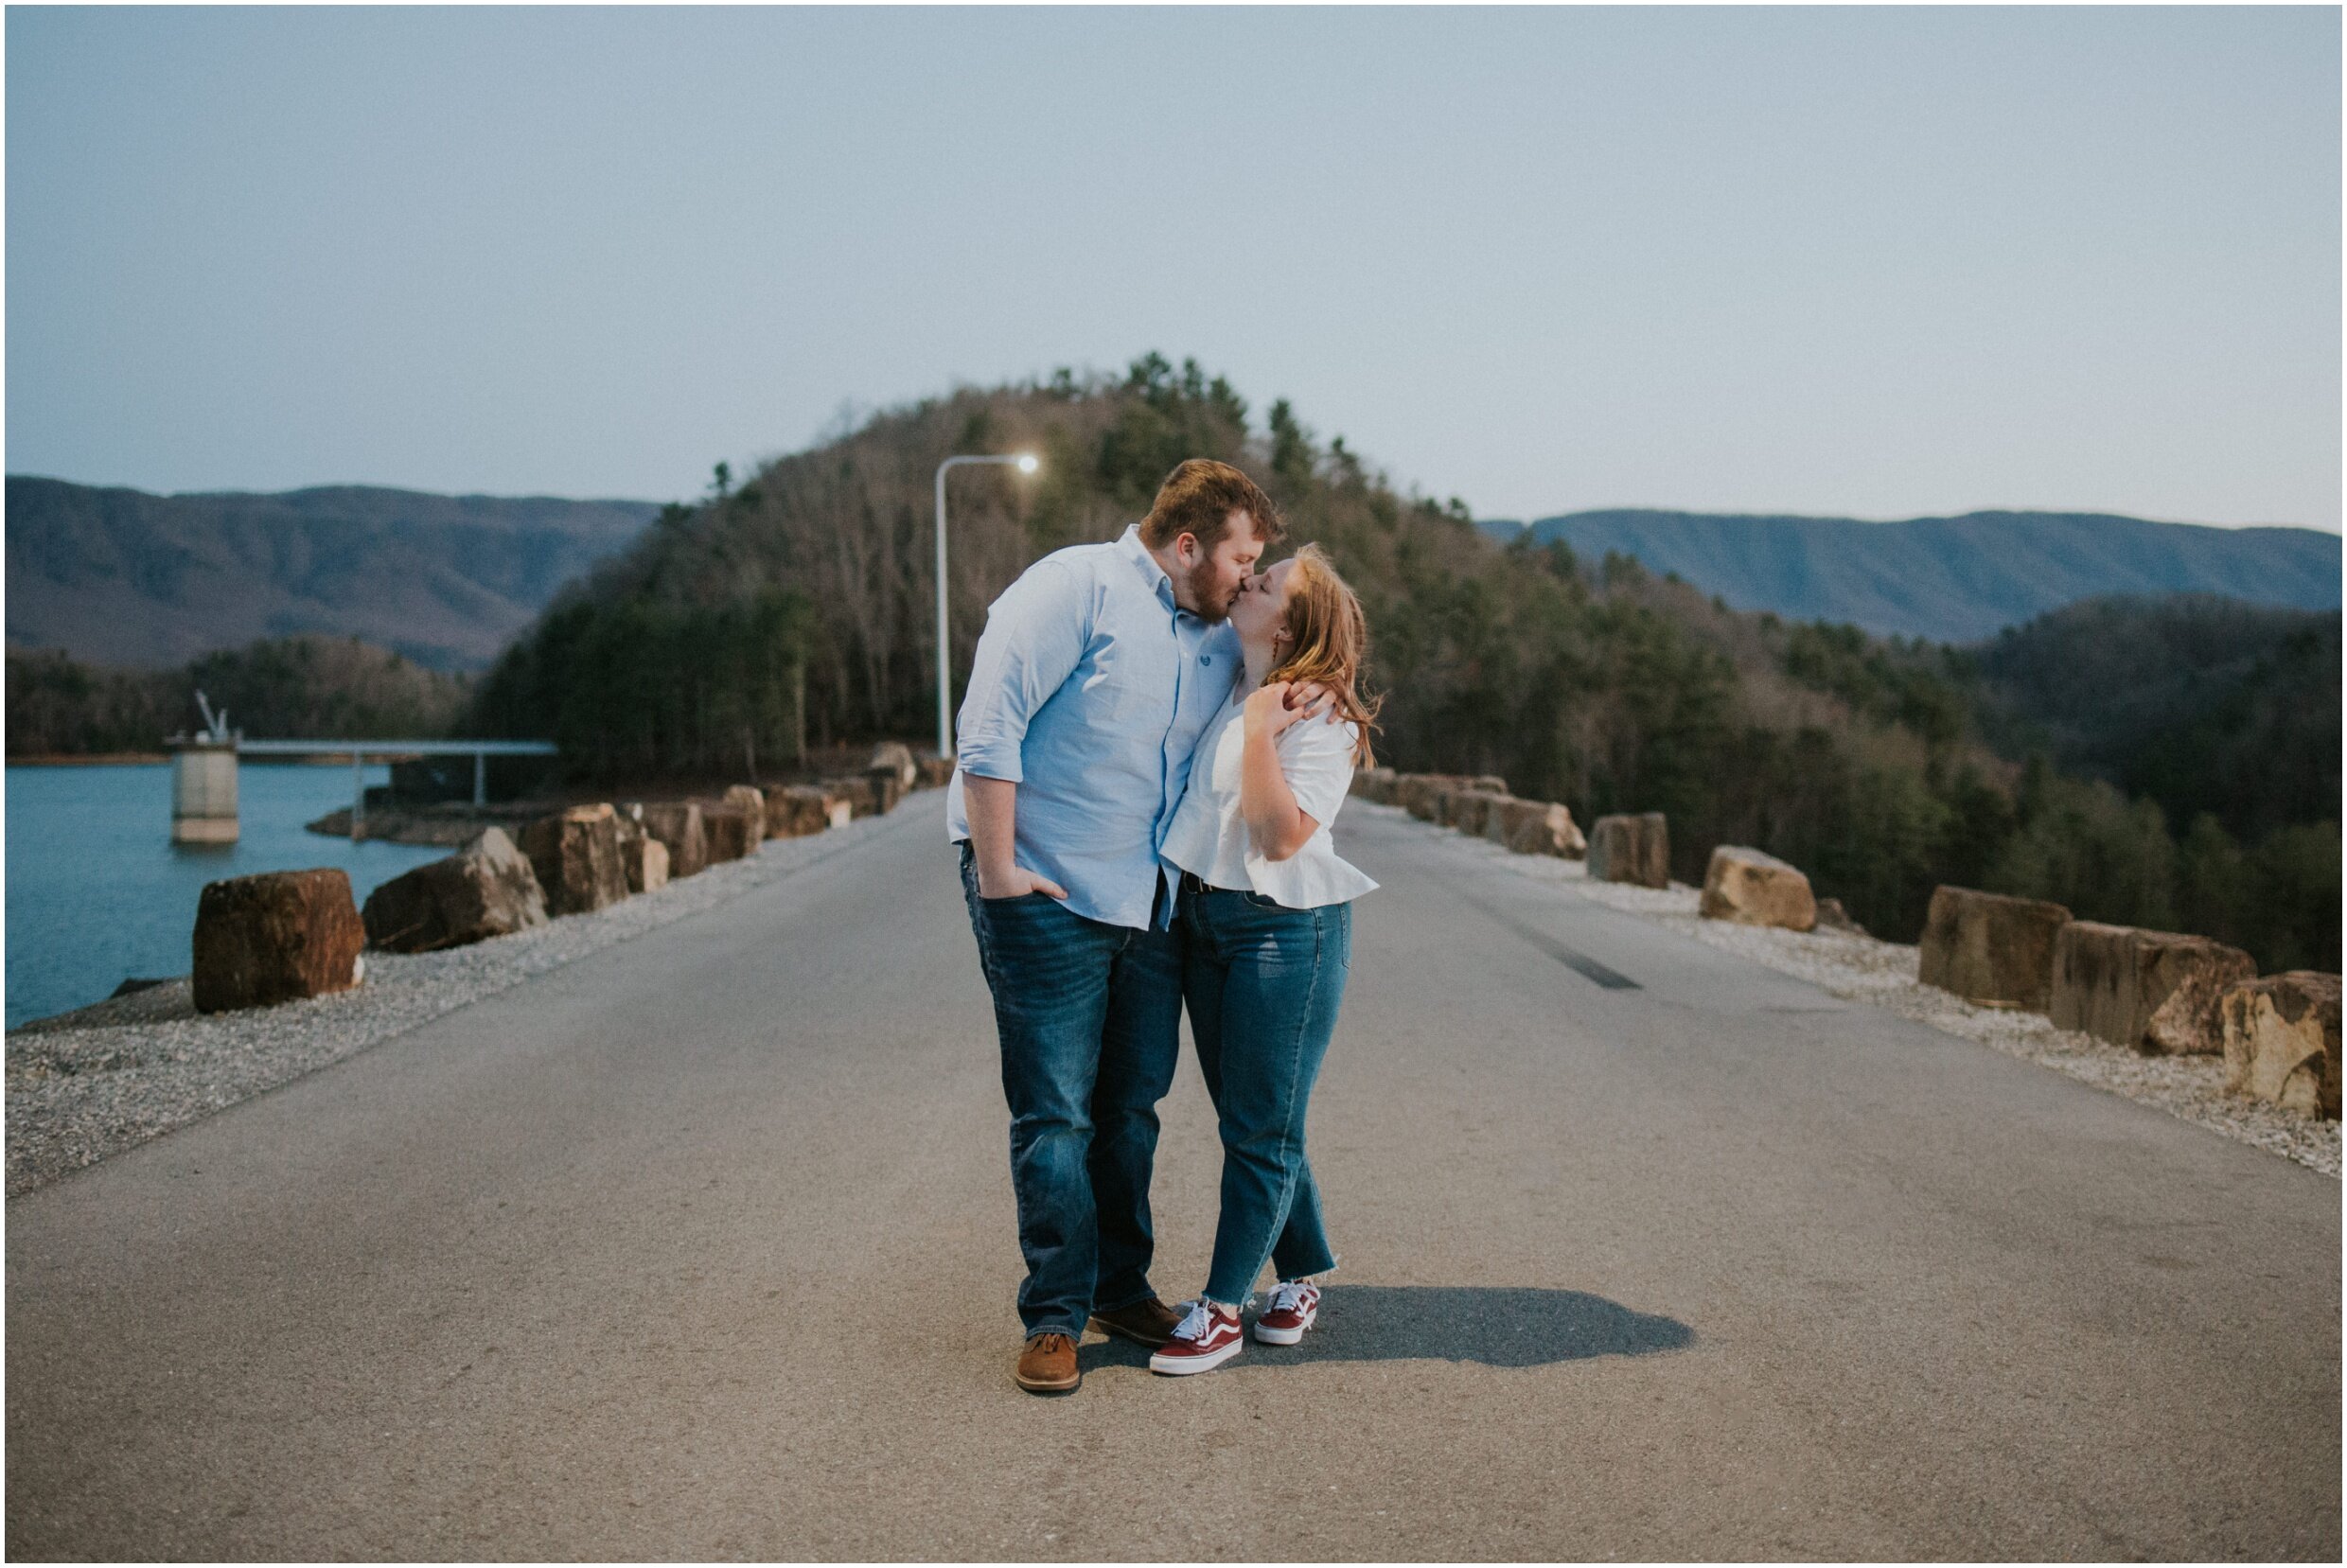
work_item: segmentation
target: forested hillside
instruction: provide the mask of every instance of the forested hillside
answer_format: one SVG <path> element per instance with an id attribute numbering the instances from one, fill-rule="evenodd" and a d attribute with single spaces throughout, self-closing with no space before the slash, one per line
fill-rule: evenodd
<path id="1" fill-rule="evenodd" d="M 310 636 L 261 641 L 240 649 L 212 652 L 171 671 L 131 670 L 83 664 L 56 650 L 7 654 L 7 755 L 16 757 L 157 751 L 166 735 L 201 727 L 195 694 L 202 690 L 216 712 L 226 711 L 231 727 L 253 738 L 427 738 L 450 733 L 469 696 L 465 681 L 354 640 Z"/>
<path id="2" fill-rule="evenodd" d="M 1657 574 L 1673 574 L 1742 608 L 1773 611 L 1790 619 L 1854 623 L 1877 634 L 1973 642 L 2079 599 L 2118 594 L 2212 593 L 2257 603 L 2310 609 L 2337 609 L 2340 604 L 2340 537 L 2299 528 L 2222 529 L 2096 514 L 1987 512 L 1883 523 L 1828 518 L 1705 514 L 1628 509 L 1577 513 L 1522 525 L 1491 522 L 1484 527 L 1504 542 L 1522 530 L 1536 543 L 1564 541 L 1585 557 L 1628 554 Z"/>
<path id="3" fill-rule="evenodd" d="M 309 633 L 362 639 L 437 669 L 479 669 L 527 625 L 562 584 L 635 538 L 657 508 L 648 502 L 437 495 L 363 486 L 324 487 L 279 494 L 157 495 L 11 474 L 6 481 L 7 641 L 11 649 L 61 648 L 77 660 L 111 666 L 159 668 L 262 639 Z"/>
<path id="4" fill-rule="evenodd" d="M 1111 537 L 1141 514 L 1161 477 L 1184 456 L 1237 462 L 1264 484 L 1287 515 L 1292 538 L 1322 541 L 1360 590 L 1374 628 L 1370 684 L 1386 693 L 1381 755 L 1404 769 L 1501 773 L 1519 793 L 1565 801 L 1583 820 L 1606 811 L 1659 809 L 1670 814 L 1676 874 L 1695 879 L 1715 842 L 1751 842 L 1791 859 L 1881 934 L 1913 940 L 1933 884 L 1948 881 L 2063 898 L 2079 915 L 2204 930 L 2250 944 L 2266 964 L 2338 965 L 2338 835 L 2336 819 L 2193 818 L 2180 846 L 2158 801 L 2055 764 L 2058 742 L 2021 695 L 2025 656 L 1998 666 L 2005 696 L 1995 693 L 1981 656 L 1736 609 L 1619 556 L 1589 560 L 1558 544 L 1494 544 L 1458 506 L 1399 493 L 1338 438 L 1319 440 L 1282 401 L 1259 417 L 1225 379 L 1149 355 L 1120 379 L 1060 375 L 1044 384 L 959 392 L 877 415 L 852 435 L 775 462 L 699 505 L 669 507 L 637 545 L 568 593 L 485 679 L 469 721 L 483 732 L 552 735 L 575 771 L 606 780 L 754 767 L 812 742 L 928 732 L 934 712 L 930 478 L 949 452 L 1034 450 L 1044 465 L 1032 481 L 993 467 L 956 474 L 952 501 L 952 667 L 966 672 L 986 606 L 1032 558 L 1068 543 Z"/>
<path id="5" fill-rule="evenodd" d="M 2071 605 L 2006 633 L 1976 651 L 1988 732 L 2000 749 L 2018 756 L 2042 749 L 2059 766 L 2108 780 L 2127 793 L 2151 798 L 2179 824 L 2210 812 L 2232 833 L 2251 837 L 2335 813 L 2341 794 L 2340 615 L 2278 609 L 2204 595 L 2114 599 Z"/>
<path id="6" fill-rule="evenodd" d="M 1988 851 L 1976 885 L 2060 901 L 2084 917 L 2200 932 L 2248 947 L 2269 968 L 2338 966 L 2340 923 L 2338 612 L 2307 615 L 2199 596 L 2087 601 L 1969 649 L 1868 637 L 1854 626 L 1812 624 L 1791 628 L 1782 664 L 1795 678 L 1844 700 L 1854 714 L 1915 729 L 1958 724 L 2005 760 L 2003 799 L 1975 802 Z"/>

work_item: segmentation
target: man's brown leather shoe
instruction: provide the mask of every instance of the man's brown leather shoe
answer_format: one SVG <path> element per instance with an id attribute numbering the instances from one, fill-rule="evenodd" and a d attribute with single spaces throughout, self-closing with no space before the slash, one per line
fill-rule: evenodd
<path id="1" fill-rule="evenodd" d="M 1141 1301 L 1109 1312 L 1092 1313 L 1092 1324 L 1103 1330 L 1155 1349 L 1165 1347 L 1172 1338 L 1174 1330 L 1182 1317 L 1154 1295 Z"/>
<path id="2" fill-rule="evenodd" d="M 1065 1333 L 1050 1332 L 1029 1338 L 1017 1362 L 1015 1376 L 1019 1386 L 1032 1393 L 1063 1393 L 1074 1391 L 1081 1382 L 1075 1342 Z"/>

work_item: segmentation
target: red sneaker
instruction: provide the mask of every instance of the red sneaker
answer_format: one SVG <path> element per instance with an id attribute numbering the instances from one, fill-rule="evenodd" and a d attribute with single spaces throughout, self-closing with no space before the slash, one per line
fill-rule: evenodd
<path id="1" fill-rule="evenodd" d="M 1315 1320 L 1321 1294 L 1316 1286 L 1303 1281 L 1280 1282 L 1253 1327 L 1254 1337 L 1261 1343 L 1284 1346 L 1297 1344 Z"/>
<path id="2" fill-rule="evenodd" d="M 1202 1300 L 1188 1304 L 1188 1311 L 1165 1346 L 1152 1354 L 1149 1365 L 1154 1372 L 1170 1375 L 1186 1375 L 1212 1370 L 1239 1354 L 1244 1343 L 1239 1312 L 1232 1308 L 1212 1307 Z"/>

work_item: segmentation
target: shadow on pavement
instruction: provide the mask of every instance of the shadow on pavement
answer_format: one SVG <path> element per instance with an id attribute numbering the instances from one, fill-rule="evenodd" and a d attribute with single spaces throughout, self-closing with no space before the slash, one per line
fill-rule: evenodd
<path id="1" fill-rule="evenodd" d="M 1328 1285 L 1315 1327 L 1296 1347 L 1262 1347 L 1250 1338 L 1245 1350 L 1223 1371 L 1318 1363 L 1436 1359 L 1517 1368 L 1608 1356 L 1644 1355 L 1678 1349 L 1693 1343 L 1693 1330 L 1668 1316 L 1642 1313 L 1588 1293 L 1543 1288 L 1342 1285 Z M 1121 1339 L 1081 1347 L 1082 1369 L 1147 1365 L 1148 1350 Z"/>

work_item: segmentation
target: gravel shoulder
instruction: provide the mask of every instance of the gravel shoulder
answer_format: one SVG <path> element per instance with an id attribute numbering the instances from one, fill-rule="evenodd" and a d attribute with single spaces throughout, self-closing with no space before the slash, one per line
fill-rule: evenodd
<path id="1" fill-rule="evenodd" d="M 356 990 L 272 1007 L 208 1015 L 196 1013 L 186 978 L 21 1027 L 6 1035 L 6 1192 L 10 1198 L 323 1067 L 457 1009 L 674 922 L 717 906 L 892 831 L 932 829 L 926 813 L 862 819 L 817 837 L 768 840 L 755 856 L 725 863 L 595 913 L 560 918 L 525 932 L 444 952 L 407 956 L 368 950 L 365 981 Z"/>
<path id="2" fill-rule="evenodd" d="M 2222 1059 L 2205 1056 L 2165 1057 L 2141 1054 L 2081 1032 L 2060 1030 L 2039 1013 L 1976 1006 L 1917 979 L 1917 947 L 1825 930 L 1809 933 L 1741 925 L 1699 917 L 1700 890 L 1677 883 L 1666 890 L 1590 881 L 1582 862 L 1508 854 L 1501 848 L 1453 835 L 1463 847 L 1511 873 L 1567 886 L 1582 896 L 1813 984 L 1841 999 L 1864 1003 L 2070 1076 L 2337 1178 L 2341 1175 L 2341 1125 L 2224 1093 Z M 1348 809 L 1404 812 L 1354 801 Z"/>

